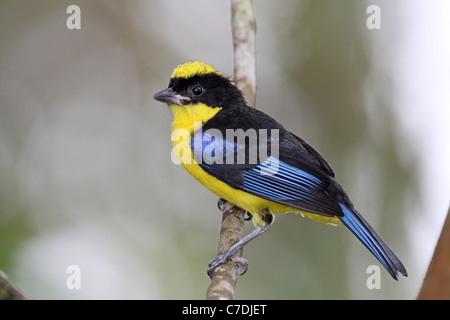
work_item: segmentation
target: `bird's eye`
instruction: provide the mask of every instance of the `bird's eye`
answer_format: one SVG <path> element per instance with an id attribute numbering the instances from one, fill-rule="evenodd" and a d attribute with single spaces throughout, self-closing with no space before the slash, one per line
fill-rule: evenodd
<path id="1" fill-rule="evenodd" d="M 192 93 L 197 96 L 200 96 L 203 92 L 203 88 L 201 86 L 197 86 L 192 89 Z"/>

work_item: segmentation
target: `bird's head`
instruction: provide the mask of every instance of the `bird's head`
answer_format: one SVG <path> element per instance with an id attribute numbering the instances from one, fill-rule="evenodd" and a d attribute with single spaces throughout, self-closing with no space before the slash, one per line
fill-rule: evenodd
<path id="1" fill-rule="evenodd" d="M 231 78 L 213 68 L 212 66 L 199 61 L 187 62 L 176 67 L 171 76 L 168 88 L 157 93 L 153 98 L 158 101 L 168 104 L 173 107 L 190 107 L 200 103 L 206 105 L 211 108 L 225 108 L 233 105 L 246 103 L 240 90 L 236 87 Z"/>

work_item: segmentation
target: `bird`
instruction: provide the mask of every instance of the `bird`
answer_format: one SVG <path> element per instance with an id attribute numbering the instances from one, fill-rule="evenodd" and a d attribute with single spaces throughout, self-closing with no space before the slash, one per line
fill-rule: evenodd
<path id="1" fill-rule="evenodd" d="M 345 191 L 337 181 L 332 168 L 319 152 L 301 138 L 286 129 L 272 117 L 255 108 L 249 107 L 242 93 L 231 78 L 208 64 L 199 60 L 182 63 L 176 66 L 171 75 L 168 87 L 154 95 L 155 100 L 168 104 L 173 114 L 171 138 L 173 144 L 172 160 L 182 166 L 186 171 L 214 194 L 249 213 L 252 218 L 255 229 L 209 263 L 207 273 L 211 277 L 215 269 L 230 259 L 242 264 L 245 272 L 247 268 L 245 259 L 236 257 L 236 253 L 250 241 L 265 232 L 274 221 L 274 214 L 294 212 L 314 220 L 333 226 L 345 225 L 374 256 L 394 279 L 398 281 L 398 272 L 407 278 L 407 272 L 401 261 L 364 218 L 355 208 Z"/>

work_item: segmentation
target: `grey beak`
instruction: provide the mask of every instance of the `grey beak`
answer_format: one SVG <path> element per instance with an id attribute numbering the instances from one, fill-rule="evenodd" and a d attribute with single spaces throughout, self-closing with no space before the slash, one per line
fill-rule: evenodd
<path id="1" fill-rule="evenodd" d="M 179 105 L 183 105 L 192 100 L 188 97 L 183 96 L 175 93 L 171 88 L 167 88 L 167 89 L 161 91 L 155 94 L 153 97 L 156 100 L 165 103 Z"/>

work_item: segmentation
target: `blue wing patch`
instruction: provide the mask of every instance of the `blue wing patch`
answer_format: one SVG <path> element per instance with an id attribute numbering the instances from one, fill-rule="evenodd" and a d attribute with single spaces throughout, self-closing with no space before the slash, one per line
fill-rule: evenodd
<path id="1" fill-rule="evenodd" d="M 265 161 L 254 168 L 243 172 L 244 179 L 243 190 L 263 197 L 267 199 L 278 201 L 303 201 L 307 202 L 313 200 L 318 190 L 323 188 L 325 183 L 316 177 L 300 169 L 288 165 L 270 155 Z"/>
<path id="2" fill-rule="evenodd" d="M 223 164 L 228 161 L 227 155 L 231 157 L 232 161 L 235 157 L 235 155 L 240 154 L 240 150 L 245 150 L 245 145 L 239 144 L 235 141 L 230 141 L 224 138 L 220 130 L 214 129 L 210 129 L 204 132 L 200 130 L 196 132 L 190 142 L 190 146 L 193 151 L 194 157 L 197 163 L 210 165 L 211 164 Z"/>
<path id="3" fill-rule="evenodd" d="M 273 155 L 266 157 L 263 162 L 252 164 L 250 155 L 254 151 L 251 145 L 224 140 L 217 132 L 210 136 L 209 131 L 195 133 L 190 144 L 196 161 L 203 170 L 232 187 L 275 202 L 304 211 L 327 216 L 341 215 L 342 211 L 335 201 L 325 192 L 331 183 L 326 173 L 319 177 L 311 172 L 289 164 Z M 302 153 L 298 154 L 290 149 L 290 144 L 281 144 L 280 149 L 280 154 L 292 161 L 291 157 L 305 167 L 314 170 L 316 164 L 311 162 L 309 158 L 302 157 Z M 228 156 L 238 160 L 228 164 Z M 245 151 L 243 158 L 239 156 L 239 151 Z M 242 158 L 246 161 L 240 162 Z"/>

